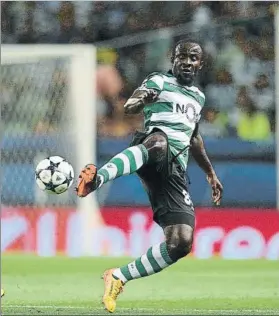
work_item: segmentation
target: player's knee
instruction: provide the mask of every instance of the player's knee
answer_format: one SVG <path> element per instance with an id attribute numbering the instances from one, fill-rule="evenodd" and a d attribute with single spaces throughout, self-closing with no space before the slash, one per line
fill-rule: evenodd
<path id="1" fill-rule="evenodd" d="M 166 241 L 169 254 L 172 260 L 176 261 L 184 257 L 190 253 L 192 248 L 193 240 L 193 230 L 190 226 L 186 225 L 182 224 L 184 225 L 177 225 L 171 226 L 174 228 L 170 230 L 172 231 L 166 233 Z"/>
<path id="2" fill-rule="evenodd" d="M 143 144 L 146 148 L 148 151 L 150 160 L 155 161 L 159 161 L 163 160 L 163 159 L 167 153 L 167 141 L 165 136 L 159 133 L 155 133 L 150 135 L 144 140 Z"/>
<path id="3" fill-rule="evenodd" d="M 184 257 L 190 253 L 192 248 L 192 239 L 189 235 L 189 237 L 184 236 L 180 236 L 177 241 L 173 243 L 172 241 L 170 244 L 170 250 L 173 258 L 174 258 L 177 260 Z"/>
<path id="4" fill-rule="evenodd" d="M 176 241 L 172 241 L 168 243 L 167 244 L 168 249 L 169 253 L 170 256 L 173 261 L 176 261 L 186 256 L 191 252 L 192 246 L 192 240 L 190 239 L 180 238 Z"/>

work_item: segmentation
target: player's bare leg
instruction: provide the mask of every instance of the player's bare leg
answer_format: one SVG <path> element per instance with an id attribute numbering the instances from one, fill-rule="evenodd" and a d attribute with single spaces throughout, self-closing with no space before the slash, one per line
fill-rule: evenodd
<path id="1" fill-rule="evenodd" d="M 116 308 L 116 300 L 118 296 L 122 291 L 125 284 L 129 281 L 152 275 L 159 272 L 168 267 L 187 255 L 191 250 L 193 239 L 193 229 L 191 226 L 184 224 L 178 224 L 174 225 L 171 225 L 164 228 L 164 233 L 167 241 L 149 248 L 146 254 L 143 255 L 132 262 L 119 268 L 105 271 L 104 275 L 105 291 L 103 298 L 103 303 L 106 310 L 112 313 Z"/>

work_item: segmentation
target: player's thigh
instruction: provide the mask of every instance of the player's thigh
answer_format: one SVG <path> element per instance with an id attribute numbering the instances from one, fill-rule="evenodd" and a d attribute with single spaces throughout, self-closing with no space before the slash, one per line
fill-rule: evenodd
<path id="1" fill-rule="evenodd" d="M 163 230 L 167 241 L 173 241 L 173 243 L 178 243 L 182 241 L 182 242 L 187 243 L 192 243 L 193 239 L 193 237 L 194 229 L 192 225 L 188 225 L 192 223 L 193 223 L 193 218 L 194 217 L 190 218 L 191 215 L 189 215 L 188 222 L 188 224 L 182 223 L 169 225 L 165 226 Z"/>
<path id="2" fill-rule="evenodd" d="M 151 170 L 159 170 L 166 169 L 168 165 L 168 161 L 170 156 L 170 151 L 168 145 L 168 140 L 166 134 L 162 131 L 158 129 L 154 129 L 151 133 L 137 131 L 134 136 L 129 146 L 135 146 L 143 143 L 148 151 L 149 155 L 148 163 L 144 165 L 138 173 L 142 178 L 149 175 Z"/>

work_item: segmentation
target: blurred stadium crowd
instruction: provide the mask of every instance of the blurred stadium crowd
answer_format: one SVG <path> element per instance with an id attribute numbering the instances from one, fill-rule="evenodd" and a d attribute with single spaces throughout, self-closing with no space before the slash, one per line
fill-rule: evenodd
<path id="1" fill-rule="evenodd" d="M 273 137 L 275 130 L 274 66 L 274 26 L 273 15 L 276 2 L 261 1 L 257 2 L 242 1 L 234 2 L 217 1 L 213 2 L 191 1 L 172 2 L 121 2 L 117 1 L 105 2 L 98 1 L 90 2 L 80 1 L 72 2 L 52 1 L 12 2 L 2 1 L 1 6 L 1 18 L 2 44 L 20 43 L 24 44 L 39 43 L 92 43 L 98 45 L 97 91 L 98 95 L 98 131 L 101 136 L 123 137 L 129 135 L 136 129 L 141 128 L 142 120 L 140 116 L 126 117 L 123 112 L 123 104 L 148 73 L 161 70 L 167 71 L 170 66 L 170 52 L 174 43 L 185 36 L 197 40 L 203 45 L 205 52 L 205 67 L 198 79 L 198 84 L 205 93 L 207 101 L 200 127 L 203 134 L 209 137 L 237 137 L 244 140 L 255 141 L 268 141 Z M 53 93 L 60 93 L 65 83 L 63 72 L 53 75 Z M 46 127 L 41 121 L 35 127 L 38 132 L 50 128 L 51 121 L 58 122 L 59 108 L 51 114 L 52 119 Z M 102 45 L 102 41 L 108 41 L 125 35 L 130 37 L 129 46 L 121 39 L 115 41 L 116 45 Z M 136 35 L 140 32 L 146 32 L 146 40 L 139 42 Z M 159 32 L 156 39 L 149 40 L 150 32 Z M 8 94 L 8 84 L 2 97 L 9 99 L 13 94 Z M 186 27 L 186 32 L 181 36 L 181 30 Z M 51 96 L 54 100 L 60 96 Z"/>

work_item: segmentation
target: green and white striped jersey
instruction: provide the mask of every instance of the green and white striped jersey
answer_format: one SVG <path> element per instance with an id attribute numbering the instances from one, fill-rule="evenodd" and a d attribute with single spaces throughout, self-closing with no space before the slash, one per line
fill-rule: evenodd
<path id="1" fill-rule="evenodd" d="M 175 156 L 178 155 L 181 150 L 190 145 L 190 140 L 196 125 L 200 118 L 200 113 L 205 101 L 205 96 L 198 88 L 193 86 L 189 87 L 180 85 L 172 74 L 159 72 L 150 74 L 143 82 L 142 85 L 139 89 L 153 89 L 159 91 L 159 96 L 155 102 L 147 105 L 144 108 L 144 124 L 146 132 L 150 132 L 155 128 L 162 130 L 167 136 L 171 151 Z M 186 171 L 188 161 L 189 149 L 185 149 L 177 158 L 177 159 L 182 166 Z"/>

